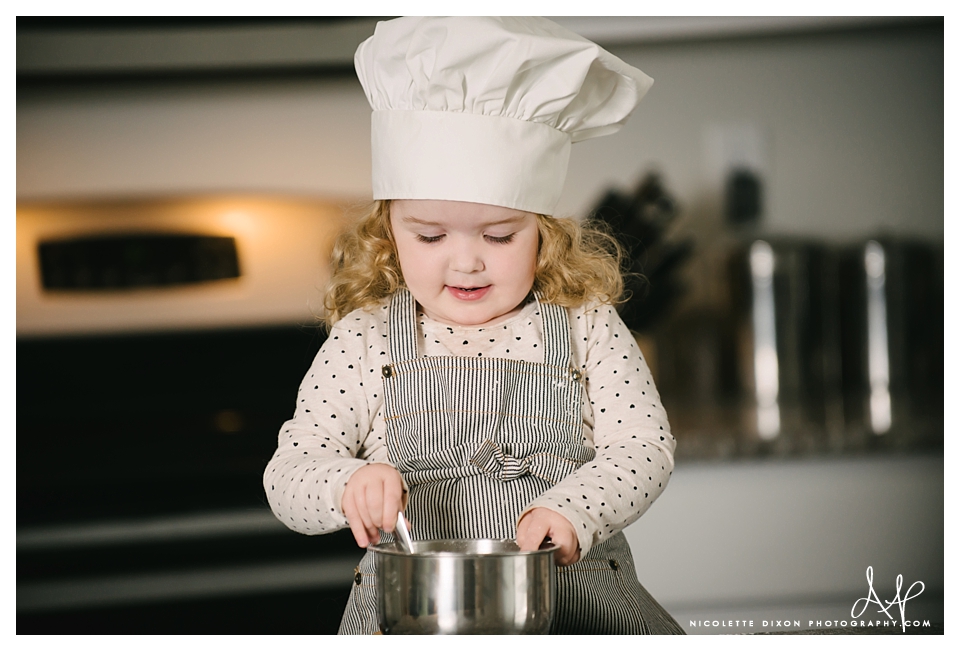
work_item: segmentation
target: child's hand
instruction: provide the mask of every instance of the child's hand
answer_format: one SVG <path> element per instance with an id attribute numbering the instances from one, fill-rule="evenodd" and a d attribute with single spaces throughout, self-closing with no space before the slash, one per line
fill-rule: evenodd
<path id="1" fill-rule="evenodd" d="M 372 542 L 376 542 L 379 538 L 378 528 L 391 533 L 395 526 L 398 514 L 402 510 L 403 488 L 402 480 L 398 471 L 390 465 L 377 463 L 373 463 L 356 470 L 345 486 L 341 504 L 343 512 L 349 523 L 352 532 L 359 546 L 365 548 Z"/>
<path id="2" fill-rule="evenodd" d="M 580 559 L 580 549 L 577 536 L 573 526 L 566 518 L 555 512 L 545 508 L 535 508 L 523 516 L 517 526 L 517 542 L 522 551 L 530 551 L 537 550 L 543 542 L 545 538 L 549 537 L 553 543 L 561 547 L 555 553 L 555 559 L 557 564 L 562 566 L 569 565 Z"/>

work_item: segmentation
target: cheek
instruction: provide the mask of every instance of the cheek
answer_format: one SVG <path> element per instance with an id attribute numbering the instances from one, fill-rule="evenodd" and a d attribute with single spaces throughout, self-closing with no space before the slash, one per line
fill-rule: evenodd
<path id="1" fill-rule="evenodd" d="M 528 273 L 531 277 L 535 274 L 538 262 L 539 244 L 539 234 L 535 232 L 532 237 L 528 240 L 524 255 L 525 262 L 524 271 Z"/>
<path id="2" fill-rule="evenodd" d="M 516 249 L 503 257 L 503 266 L 510 277 L 518 282 L 527 283 L 532 283 L 536 271 L 537 261 L 537 243 L 535 239 L 532 243 L 526 241 L 523 246 Z"/>
<path id="3" fill-rule="evenodd" d="M 408 249 L 402 242 L 398 241 L 396 243 L 396 255 L 401 274 L 406 281 L 409 282 L 411 278 L 414 278 L 416 273 L 411 262 L 412 258 Z"/>
<path id="4" fill-rule="evenodd" d="M 404 278 L 408 283 L 413 282 L 417 282 L 425 277 L 435 275 L 434 262 L 433 258 L 428 251 L 424 251 L 422 246 L 410 246 L 409 242 L 406 246 L 398 241 L 396 249 L 401 272 Z"/>

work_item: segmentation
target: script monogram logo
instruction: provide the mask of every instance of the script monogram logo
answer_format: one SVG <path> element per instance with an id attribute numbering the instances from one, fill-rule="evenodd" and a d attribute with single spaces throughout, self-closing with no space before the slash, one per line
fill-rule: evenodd
<path id="1" fill-rule="evenodd" d="M 876 604 L 879 610 L 895 621 L 895 617 L 890 612 L 890 608 L 895 604 L 899 605 L 900 619 L 903 631 L 906 632 L 905 611 L 906 602 L 920 595 L 926 586 L 920 581 L 913 582 L 902 597 L 900 593 L 903 583 L 903 575 L 898 575 L 896 581 L 896 593 L 893 600 L 881 601 L 873 587 L 873 569 L 870 565 L 865 572 L 868 584 L 868 595 L 857 600 L 854 604 L 851 611 L 851 617 L 859 618 L 871 603 Z M 919 590 L 913 595 L 913 589 L 919 585 Z M 856 611 L 862 601 L 862 606 L 858 613 Z"/>

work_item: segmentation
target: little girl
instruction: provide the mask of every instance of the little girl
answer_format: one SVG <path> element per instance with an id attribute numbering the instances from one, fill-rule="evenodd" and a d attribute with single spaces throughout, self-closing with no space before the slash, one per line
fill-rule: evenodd
<path id="1" fill-rule="evenodd" d="M 278 449 L 264 473 L 264 488 L 275 515 L 290 528 L 309 535 L 350 527 L 360 547 L 390 539 L 399 510 L 404 509 L 415 538 L 515 538 L 522 549 L 535 550 L 548 538 L 559 547 L 555 633 L 682 633 L 682 629 L 639 584 L 623 529 L 638 518 L 662 492 L 672 471 L 675 443 L 649 371 L 631 335 L 613 308 L 623 289 L 613 240 L 553 214 L 563 185 L 571 142 L 617 131 L 653 81 L 592 43 L 542 18 L 402 18 L 382 23 L 356 53 L 356 71 L 374 110 L 372 122 L 374 209 L 338 242 L 325 303 L 329 335 L 300 387 L 295 416 L 281 428 Z M 377 633 L 374 555 L 367 551 L 358 568 L 340 633 Z"/>

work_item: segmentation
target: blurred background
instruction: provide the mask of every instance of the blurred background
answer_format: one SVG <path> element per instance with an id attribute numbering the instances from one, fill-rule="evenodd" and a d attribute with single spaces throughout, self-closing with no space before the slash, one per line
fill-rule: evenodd
<path id="1" fill-rule="evenodd" d="M 377 18 L 243 19 L 17 18 L 17 633 L 334 633 L 360 556 L 348 532 L 307 538 L 276 522 L 262 496 L 261 476 L 282 422 L 292 415 L 298 384 L 325 336 L 316 323 L 332 240 L 348 219 L 362 211 L 370 195 L 369 107 L 352 68 L 353 52 L 375 27 Z M 555 19 L 653 76 L 655 84 L 621 133 L 576 145 L 558 214 L 607 221 L 631 255 L 631 298 L 621 309 L 652 367 L 679 444 L 670 490 L 627 532 L 644 586 L 692 633 L 717 633 L 704 620 L 755 620 L 745 632 L 815 628 L 816 622 L 850 621 L 853 602 L 866 595 L 869 566 L 880 598 L 893 599 L 898 575 L 925 588 L 906 608 L 908 618 L 943 623 L 943 371 L 944 71 L 942 18 L 697 18 L 567 17 Z"/>

